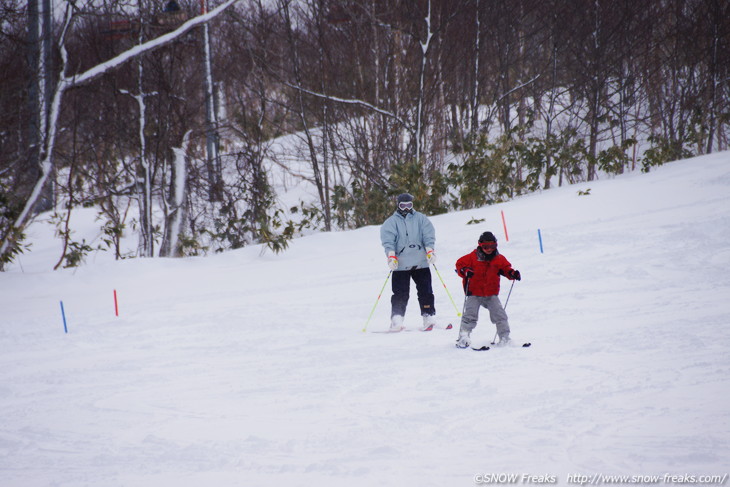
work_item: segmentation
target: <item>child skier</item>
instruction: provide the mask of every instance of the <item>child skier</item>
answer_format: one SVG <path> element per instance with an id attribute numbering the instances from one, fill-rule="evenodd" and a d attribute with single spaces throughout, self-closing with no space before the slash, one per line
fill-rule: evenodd
<path id="1" fill-rule="evenodd" d="M 509 261 L 497 251 L 497 241 L 492 232 L 484 232 L 479 238 L 477 248 L 472 252 L 458 259 L 456 263 L 456 272 L 463 280 L 466 297 L 459 335 L 456 346 L 460 348 L 468 348 L 471 343 L 470 335 L 477 324 L 480 306 L 487 308 L 490 314 L 490 320 L 496 325 L 499 338 L 499 345 L 506 345 L 510 340 L 509 336 L 510 330 L 507 315 L 498 297 L 500 286 L 500 276 L 504 276 L 511 280 L 521 280 L 520 272 L 513 269 Z"/>

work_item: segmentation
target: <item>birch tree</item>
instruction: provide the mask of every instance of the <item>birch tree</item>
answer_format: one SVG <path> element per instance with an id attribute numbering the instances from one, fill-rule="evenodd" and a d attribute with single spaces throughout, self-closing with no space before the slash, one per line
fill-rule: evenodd
<path id="1" fill-rule="evenodd" d="M 426 29 L 425 38 L 422 40 L 419 39 L 420 53 L 419 78 L 417 102 L 416 127 L 415 144 L 415 157 L 416 163 L 421 163 L 421 157 L 423 138 L 423 132 L 424 122 L 423 118 L 425 91 L 425 80 L 429 50 L 434 34 L 432 25 L 431 8 L 431 0 L 428 0 L 427 7 L 427 13 L 424 19 Z"/>
<path id="2" fill-rule="evenodd" d="M 152 176 L 150 163 L 147 157 L 146 116 L 147 106 L 145 98 L 156 94 L 155 92 L 145 93 L 143 86 L 143 63 L 138 59 L 138 80 L 137 93 L 133 94 L 125 90 L 120 91 L 133 97 L 138 106 L 139 164 L 139 176 L 142 184 L 137 184 L 140 218 L 140 238 L 138 248 L 139 255 L 143 257 L 154 257 L 154 241 L 152 217 Z"/>
<path id="3" fill-rule="evenodd" d="M 174 155 L 170 175 L 170 183 L 168 197 L 163 198 L 165 214 L 165 232 L 160 251 L 160 257 L 180 257 L 179 238 L 186 220 L 187 192 L 186 188 L 187 174 L 187 156 L 190 139 L 190 131 L 184 135 L 180 147 L 173 148 Z"/>
<path id="4" fill-rule="evenodd" d="M 41 160 L 42 156 L 42 145 L 47 137 L 50 107 L 50 101 L 53 88 L 51 58 L 53 29 L 51 6 L 51 0 L 28 0 L 28 44 L 32 75 L 29 93 L 30 115 L 28 127 L 30 154 L 28 169 L 28 177 L 37 179 L 42 168 Z M 42 190 L 37 206 L 40 211 L 48 210 L 52 206 L 51 185 L 45 185 Z"/>
<path id="5" fill-rule="evenodd" d="M 481 6 L 481 0 L 475 0 L 475 13 L 474 17 L 475 23 L 474 49 L 473 78 L 471 106 L 472 110 L 471 117 L 471 130 L 474 134 L 479 130 L 479 116 L 480 94 L 480 81 L 481 71 L 480 67 L 481 43 L 482 30 L 480 18 Z"/>

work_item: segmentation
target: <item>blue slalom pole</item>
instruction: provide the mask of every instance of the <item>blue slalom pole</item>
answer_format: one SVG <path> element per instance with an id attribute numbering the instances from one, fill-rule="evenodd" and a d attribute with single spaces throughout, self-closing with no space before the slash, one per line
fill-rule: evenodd
<path id="1" fill-rule="evenodd" d="M 543 244 L 542 240 L 541 233 L 540 229 L 538 229 L 538 235 L 540 248 L 540 252 L 543 253 Z"/>
<path id="2" fill-rule="evenodd" d="M 60 304 L 63 321 L 65 334 L 66 333 L 68 333 L 67 327 L 67 323 L 64 308 L 63 301 L 60 301 Z"/>

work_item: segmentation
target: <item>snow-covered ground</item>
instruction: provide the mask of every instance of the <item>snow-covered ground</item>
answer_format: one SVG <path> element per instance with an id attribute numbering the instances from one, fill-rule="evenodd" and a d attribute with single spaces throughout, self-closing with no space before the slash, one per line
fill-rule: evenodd
<path id="1" fill-rule="evenodd" d="M 301 237 L 279 256 L 255 246 L 205 258 L 94 261 L 76 270 L 49 271 L 60 255 L 51 230 L 36 226 L 31 232 L 35 247 L 0 277 L 0 486 L 130 486 L 466 486 L 500 482 L 525 485 L 544 480 L 563 485 L 585 480 L 578 475 L 625 475 L 624 485 L 639 480 L 661 486 L 714 475 L 727 485 L 730 459 L 730 152 L 668 164 L 648 174 L 634 173 L 607 180 L 554 189 L 504 204 L 433 217 L 437 233 L 438 269 L 454 299 L 453 305 L 435 272 L 434 287 L 441 326 L 453 321 L 456 329 L 376 335 L 388 325 L 390 292 L 387 287 L 365 334 L 362 329 L 388 273 L 377 227 Z M 488 229 L 500 237 L 500 250 L 524 276 L 514 287 L 507 308 L 515 341 L 532 341 L 532 348 L 509 348 L 478 352 L 454 348 L 463 296 L 452 268 L 456 259 L 474 248 L 478 235 Z M 474 336 L 478 342 L 490 342 L 495 330 L 484 311 Z M 413 294 L 405 323 L 414 330 L 420 323 Z M 60 300 L 65 309 L 69 333 L 64 333 Z M 119 317 L 114 312 L 113 290 L 119 297 Z M 505 239 L 501 211 L 505 215 L 510 240 Z M 541 230 L 545 253 L 540 252 L 537 230 Z M 466 225 L 473 218 L 486 220 L 478 225 Z M 510 287 L 503 281 L 503 303 Z M 514 483 L 501 474 L 518 474 Z"/>

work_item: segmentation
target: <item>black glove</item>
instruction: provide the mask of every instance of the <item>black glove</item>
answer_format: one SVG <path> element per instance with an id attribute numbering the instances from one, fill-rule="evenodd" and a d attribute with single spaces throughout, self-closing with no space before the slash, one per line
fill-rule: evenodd
<path id="1" fill-rule="evenodd" d="M 466 277 L 467 279 L 473 277 L 474 273 L 473 269 L 468 267 L 463 267 L 462 269 L 461 267 L 461 272 L 462 276 Z"/>
<path id="2" fill-rule="evenodd" d="M 521 279 L 521 275 L 519 271 L 517 270 L 512 270 L 511 273 L 511 278 L 515 280 L 520 281 Z"/>

